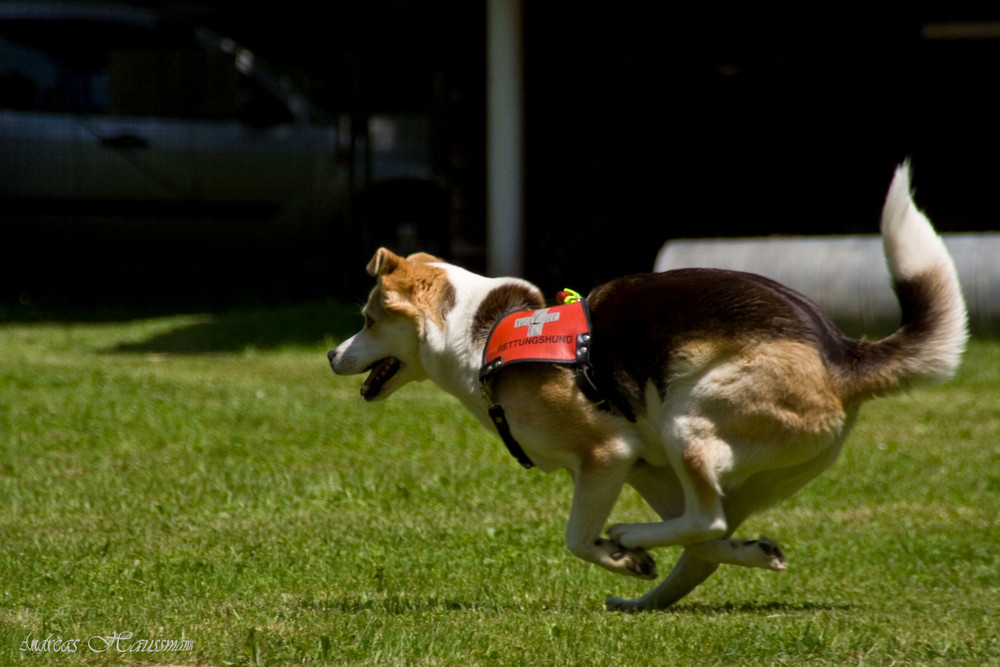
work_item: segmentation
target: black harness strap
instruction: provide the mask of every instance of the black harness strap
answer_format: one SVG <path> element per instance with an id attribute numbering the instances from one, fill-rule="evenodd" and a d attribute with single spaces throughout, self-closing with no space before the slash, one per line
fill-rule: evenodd
<path id="1" fill-rule="evenodd" d="M 501 438 L 511 455 L 518 461 L 520 465 L 526 469 L 534 468 L 534 464 L 514 437 L 513 437 L 502 406 L 491 401 L 491 404 L 488 410 L 490 418 L 493 422 Z"/>

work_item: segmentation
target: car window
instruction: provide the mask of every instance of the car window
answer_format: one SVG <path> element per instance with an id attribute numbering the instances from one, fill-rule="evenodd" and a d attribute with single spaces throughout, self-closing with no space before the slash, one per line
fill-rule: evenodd
<path id="1" fill-rule="evenodd" d="M 57 42 L 50 48 L 38 42 L 38 35 L 31 30 L 34 24 L 29 23 L 22 33 L 18 26 L 3 25 L 4 30 L 0 34 L 0 107 L 20 110 L 88 112 L 99 110 L 107 104 L 99 99 L 106 96 L 106 83 L 99 80 L 103 72 L 84 57 L 72 62 Z"/>
<path id="2" fill-rule="evenodd" d="M 240 120 L 251 125 L 267 126 L 290 122 L 294 119 L 286 104 L 236 67 L 233 53 L 201 49 L 190 29 L 152 29 L 140 26 L 77 21 L 20 21 L 0 21 L 0 108 L 20 110 L 211 120 Z"/>

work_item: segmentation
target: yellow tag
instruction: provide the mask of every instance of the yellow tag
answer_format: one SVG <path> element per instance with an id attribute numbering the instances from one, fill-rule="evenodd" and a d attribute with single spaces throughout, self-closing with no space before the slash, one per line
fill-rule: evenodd
<path id="1" fill-rule="evenodd" d="M 557 296 L 561 300 L 563 304 L 569 304 L 578 302 L 583 300 L 583 297 L 576 291 L 566 288 L 560 292 Z"/>

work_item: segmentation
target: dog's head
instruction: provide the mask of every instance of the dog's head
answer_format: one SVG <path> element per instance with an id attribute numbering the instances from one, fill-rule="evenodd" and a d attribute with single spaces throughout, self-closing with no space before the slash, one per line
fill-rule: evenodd
<path id="1" fill-rule="evenodd" d="M 370 372 L 361 387 L 361 394 L 368 401 L 383 399 L 410 381 L 426 379 L 427 374 L 422 361 L 421 350 L 430 326 L 443 329 L 445 316 L 454 305 L 455 293 L 440 260 L 428 254 L 420 253 L 404 258 L 380 247 L 367 265 L 367 272 L 378 281 L 362 311 L 365 321 L 363 329 L 328 354 L 334 373 L 345 375 Z"/>

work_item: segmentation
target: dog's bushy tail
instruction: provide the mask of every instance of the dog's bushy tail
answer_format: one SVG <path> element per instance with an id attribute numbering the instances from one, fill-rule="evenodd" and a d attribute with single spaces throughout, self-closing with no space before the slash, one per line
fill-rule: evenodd
<path id="1" fill-rule="evenodd" d="M 849 396 L 864 397 L 903 390 L 916 384 L 939 381 L 949 378 L 958 366 L 968 338 L 967 312 L 953 261 L 942 239 L 936 233 L 927 217 L 915 206 L 911 195 L 909 163 L 904 163 L 897 168 L 886 198 L 881 218 L 881 231 L 887 264 L 902 311 L 902 325 L 891 335 L 877 342 L 859 344 L 845 379 Z"/>

